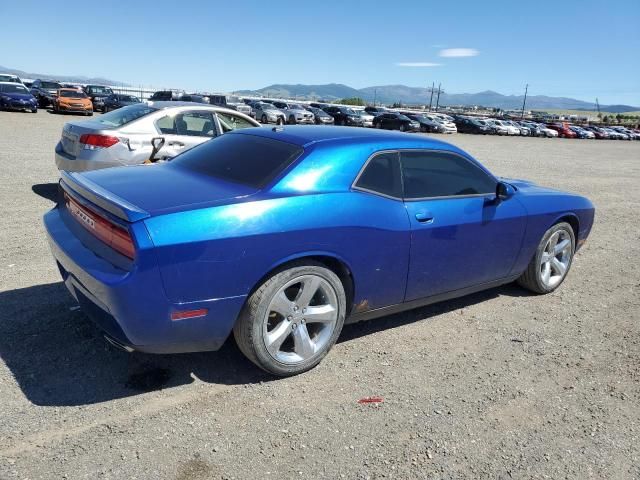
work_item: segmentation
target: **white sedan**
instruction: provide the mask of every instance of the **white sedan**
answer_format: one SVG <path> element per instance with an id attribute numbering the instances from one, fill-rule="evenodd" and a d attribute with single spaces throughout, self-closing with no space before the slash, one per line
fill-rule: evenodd
<path id="1" fill-rule="evenodd" d="M 63 128 L 61 138 L 55 148 L 55 161 L 59 170 L 72 171 L 85 171 L 117 166 L 141 164 L 148 160 L 152 152 L 152 139 L 159 137 L 164 138 L 164 144 L 154 157 L 160 160 L 169 159 L 212 138 L 233 130 L 242 128 L 261 127 L 257 121 L 237 111 L 209 105 L 189 102 L 169 102 L 164 101 L 133 104 L 86 121 L 72 121 L 65 124 Z"/>

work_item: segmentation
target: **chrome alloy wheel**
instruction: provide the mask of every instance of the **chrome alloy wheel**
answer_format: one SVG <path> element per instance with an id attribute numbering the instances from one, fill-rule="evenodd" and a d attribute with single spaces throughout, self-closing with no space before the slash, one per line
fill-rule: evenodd
<path id="1" fill-rule="evenodd" d="M 564 278 L 570 265 L 572 254 L 572 243 L 570 235 L 566 230 L 559 230 L 554 233 L 549 238 L 540 257 L 540 273 L 543 284 L 548 288 L 553 288 L 561 282 Z"/>
<path id="2" fill-rule="evenodd" d="M 269 305 L 263 324 L 263 339 L 266 349 L 273 358 L 281 363 L 291 365 L 305 361 L 322 351 L 331 338 L 334 331 L 338 317 L 338 301 L 336 292 L 329 282 L 319 275 L 304 275 L 293 279 L 280 288 L 274 296 Z"/>

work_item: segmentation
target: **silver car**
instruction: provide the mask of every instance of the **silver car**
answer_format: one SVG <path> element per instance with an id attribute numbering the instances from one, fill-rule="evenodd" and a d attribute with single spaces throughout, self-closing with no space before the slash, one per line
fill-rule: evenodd
<path id="1" fill-rule="evenodd" d="M 278 101 L 274 101 L 272 104 L 284 113 L 288 124 L 315 124 L 315 117 L 313 113 L 307 110 L 301 104 L 290 103 Z"/>
<path id="2" fill-rule="evenodd" d="M 158 137 L 164 138 L 164 144 L 154 158 L 159 159 L 169 159 L 197 145 L 231 130 L 261 126 L 258 122 L 248 116 L 236 111 L 214 106 L 189 102 L 162 102 L 143 103 L 127 106 L 87 121 L 74 121 L 66 123 L 63 128 L 61 138 L 55 148 L 55 161 L 59 170 L 72 171 L 85 171 L 117 166 L 141 164 L 148 160 L 152 151 L 151 139 Z"/>
<path id="3" fill-rule="evenodd" d="M 265 102 L 255 102 L 252 107 L 255 117 L 259 121 L 264 124 L 273 123 L 279 124 L 283 124 L 287 121 L 284 113 L 273 105 L 273 104 Z"/>

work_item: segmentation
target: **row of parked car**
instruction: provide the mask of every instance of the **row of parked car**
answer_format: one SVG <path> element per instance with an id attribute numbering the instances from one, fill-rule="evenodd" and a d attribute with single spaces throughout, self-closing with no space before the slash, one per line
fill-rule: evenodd
<path id="1" fill-rule="evenodd" d="M 306 124 L 366 127 L 413 132 L 417 131 L 429 133 L 460 133 L 591 139 L 612 139 L 629 140 L 640 139 L 640 131 L 622 126 L 582 126 L 565 123 L 544 123 L 527 120 L 514 120 L 460 115 L 450 116 L 442 113 L 392 110 L 379 106 L 369 106 L 362 108 L 336 105 L 325 103 L 304 103 L 265 99 L 258 100 L 238 97 L 233 95 L 187 93 L 170 90 L 155 91 L 149 101 L 178 101 L 212 105 L 237 111 L 254 118 L 263 124 Z M 38 108 L 52 107 L 55 112 L 69 112 L 92 115 L 94 111 L 108 112 L 125 106 L 140 103 L 140 99 L 132 95 L 116 93 L 108 86 L 98 85 L 87 85 L 82 88 L 49 80 L 36 80 L 27 87 L 16 75 L 0 74 L 0 108 L 37 112 Z"/>

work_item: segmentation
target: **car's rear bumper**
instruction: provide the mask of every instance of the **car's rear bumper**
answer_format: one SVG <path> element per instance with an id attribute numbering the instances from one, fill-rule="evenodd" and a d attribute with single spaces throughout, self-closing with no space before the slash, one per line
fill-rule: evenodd
<path id="1" fill-rule="evenodd" d="M 227 338 L 247 296 L 216 298 L 186 303 L 172 302 L 167 299 L 153 249 L 148 238 L 141 241 L 142 246 L 130 268 L 123 269 L 95 253 L 96 248 L 90 248 L 93 242 L 98 242 L 73 219 L 65 208 L 60 207 L 52 210 L 43 217 L 50 246 L 65 285 L 80 305 L 84 313 L 118 344 L 131 349 L 151 353 L 172 353 L 217 350 Z M 206 313 L 201 317 L 179 320 L 171 320 L 172 312 L 205 309 Z M 146 232 L 144 225 L 139 224 L 140 232 Z"/>

